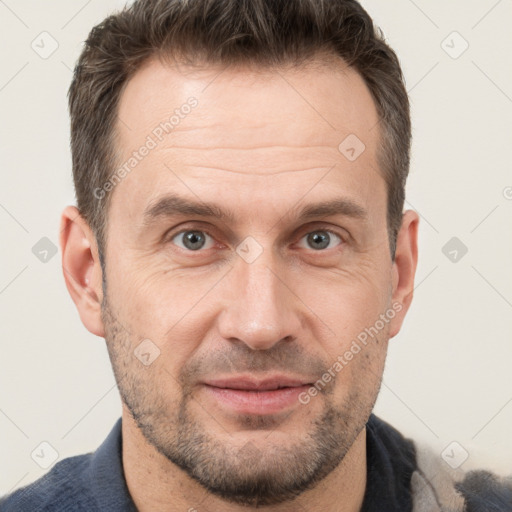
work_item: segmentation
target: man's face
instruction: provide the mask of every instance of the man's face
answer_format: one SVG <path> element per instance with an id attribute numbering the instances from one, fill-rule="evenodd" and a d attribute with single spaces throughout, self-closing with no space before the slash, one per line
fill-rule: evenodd
<path id="1" fill-rule="evenodd" d="M 122 166 L 136 152 L 145 154 L 112 192 L 106 255 L 106 294 L 103 298 L 102 317 L 109 352 L 123 400 L 148 442 L 213 493 L 232 501 L 249 504 L 277 504 L 313 486 L 338 466 L 367 421 L 378 394 L 389 337 L 396 334 L 405 312 L 393 306 L 396 284 L 389 249 L 386 216 L 386 187 L 377 165 L 378 116 L 370 94 L 359 75 L 339 61 L 331 66 L 261 72 L 214 68 L 196 71 L 166 67 L 152 60 L 130 80 L 120 99 L 118 127 Z M 227 215 L 221 218 L 173 206 L 186 202 L 213 205 Z M 337 200 L 335 211 L 316 211 L 317 215 L 301 216 L 307 209 Z M 175 114 L 170 134 L 157 127 Z M 324 384 L 311 393 L 307 389 L 324 376 Z M 179 200 L 158 203 L 168 195 L 179 196 Z"/>

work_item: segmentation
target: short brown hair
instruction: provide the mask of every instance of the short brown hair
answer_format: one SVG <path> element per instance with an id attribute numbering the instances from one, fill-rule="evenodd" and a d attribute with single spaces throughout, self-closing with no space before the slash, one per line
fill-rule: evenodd
<path id="1" fill-rule="evenodd" d="M 119 98 L 126 83 L 143 64 L 152 57 L 179 56 L 190 63 L 199 62 L 224 65 L 253 64 L 270 67 L 275 65 L 298 64 L 323 53 L 338 55 L 361 75 L 373 97 L 379 117 L 380 146 L 377 159 L 387 186 L 387 219 L 391 254 L 394 259 L 397 234 L 401 224 L 406 180 L 408 174 L 411 131 L 409 102 L 398 58 L 392 49 L 385 43 L 382 31 L 374 26 L 370 17 L 356 0 L 136 0 L 133 4 L 108 17 L 92 29 L 77 63 L 68 96 L 71 122 L 71 145 L 74 182 L 78 209 L 95 234 L 103 266 L 110 193 L 104 198 L 98 198 L 93 192 L 109 180 L 117 166 L 115 138 Z"/>

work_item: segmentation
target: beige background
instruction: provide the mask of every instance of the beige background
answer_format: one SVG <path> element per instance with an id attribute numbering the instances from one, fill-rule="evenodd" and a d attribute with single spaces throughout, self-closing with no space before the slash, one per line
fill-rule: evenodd
<path id="1" fill-rule="evenodd" d="M 408 206 L 422 215 L 416 296 L 402 332 L 391 343 L 383 384 L 375 412 L 407 434 L 435 448 L 440 453 L 454 441 L 452 457 L 470 456 L 462 467 L 486 466 L 511 474 L 512 374 L 512 133 L 511 0 L 387 0 L 367 0 L 363 2 L 401 59 L 412 103 L 414 134 L 411 172 L 407 193 Z M 2 243 L 0 274 L 1 347 L 0 366 L 0 495 L 36 479 L 47 471 L 36 464 L 30 454 L 44 442 L 51 444 L 61 458 L 94 450 L 103 440 L 122 411 L 103 340 L 85 331 L 64 285 L 60 264 L 60 251 L 43 264 L 31 250 L 44 236 L 58 246 L 59 217 L 64 205 L 74 203 L 71 174 L 66 93 L 80 48 L 90 29 L 123 2 L 112 0 L 68 1 L 2 0 L 0 4 L 0 32 L 2 55 L 0 78 L 1 159 L 0 224 Z M 467 254 L 452 263 L 442 249 L 453 236 L 468 248 Z M 38 36 L 46 30 L 59 45 L 51 56 L 44 59 L 30 47 L 46 37 L 44 48 L 52 49 L 50 36 Z M 456 59 L 466 42 L 470 47 Z"/>

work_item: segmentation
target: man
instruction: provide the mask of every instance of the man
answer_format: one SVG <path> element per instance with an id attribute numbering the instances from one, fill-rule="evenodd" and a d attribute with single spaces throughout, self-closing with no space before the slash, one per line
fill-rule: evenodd
<path id="1" fill-rule="evenodd" d="M 408 100 L 397 57 L 374 29 L 368 14 L 353 0 L 140 0 L 93 28 L 78 63 L 69 93 L 74 181 L 78 207 L 68 206 L 62 214 L 61 246 L 64 279 L 86 329 L 105 339 L 123 404 L 122 417 L 96 453 L 64 459 L 41 479 L 3 499 L 0 510 L 203 511 L 216 512 L 245 510 L 366 512 L 512 510 L 512 487 L 491 473 L 457 471 L 372 414 L 381 382 L 389 340 L 398 333 L 412 299 L 417 258 L 418 214 L 403 209 L 411 135 Z"/>

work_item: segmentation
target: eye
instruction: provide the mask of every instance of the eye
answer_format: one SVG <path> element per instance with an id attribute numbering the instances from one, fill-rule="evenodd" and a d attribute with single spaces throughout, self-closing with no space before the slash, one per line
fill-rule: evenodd
<path id="1" fill-rule="evenodd" d="M 197 251 L 201 249 L 204 249 L 207 244 L 207 239 L 210 239 L 210 246 L 205 248 L 207 249 L 213 247 L 213 238 L 209 235 L 203 231 L 197 230 L 186 230 L 178 233 L 170 238 L 170 240 L 181 248 L 186 250 L 193 251 Z M 174 241 L 176 240 L 180 240 L 182 245 Z"/>
<path id="2" fill-rule="evenodd" d="M 324 229 L 320 229 L 311 232 L 304 236 L 301 240 L 305 239 L 309 247 L 305 248 L 311 248 L 315 250 L 331 249 L 332 247 L 331 242 L 338 240 L 339 242 L 343 242 L 341 236 L 330 230 Z"/>

